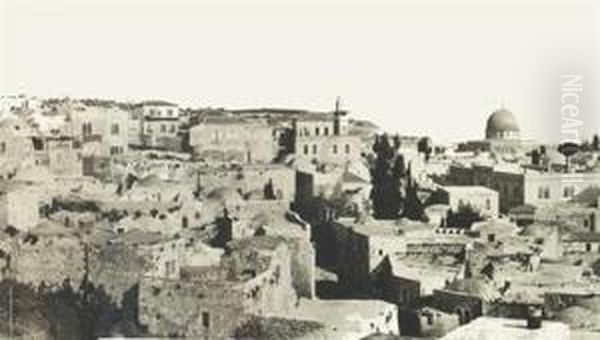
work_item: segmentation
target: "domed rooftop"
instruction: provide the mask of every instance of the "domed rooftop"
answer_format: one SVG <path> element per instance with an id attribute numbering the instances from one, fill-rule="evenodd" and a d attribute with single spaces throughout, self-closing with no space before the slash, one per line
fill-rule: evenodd
<path id="1" fill-rule="evenodd" d="M 242 203 L 243 199 L 240 193 L 234 189 L 229 187 L 218 187 L 207 194 L 206 198 L 210 201 L 214 201 L 219 202 L 223 204 L 227 204 L 238 205 Z"/>
<path id="2" fill-rule="evenodd" d="M 506 109 L 502 108 L 495 111 L 491 114 L 487 121 L 486 130 L 486 138 L 504 138 L 517 136 L 520 130 L 516 119 L 513 113 Z"/>
<path id="3" fill-rule="evenodd" d="M 470 278 L 466 279 L 461 279 L 453 281 L 447 288 L 448 290 L 463 293 L 481 298 L 487 302 L 496 300 L 501 297 L 499 291 L 495 289 L 493 285 L 490 284 L 483 279 L 479 278 Z"/>

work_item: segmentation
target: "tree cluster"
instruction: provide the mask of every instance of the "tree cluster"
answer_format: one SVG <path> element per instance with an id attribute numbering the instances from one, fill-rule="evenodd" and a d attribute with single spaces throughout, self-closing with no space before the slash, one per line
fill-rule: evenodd
<path id="1" fill-rule="evenodd" d="M 398 136 L 393 137 L 391 141 L 387 134 L 377 136 L 373 148 L 375 156 L 371 165 L 371 174 L 372 190 L 370 195 L 374 217 L 377 219 L 395 219 L 402 216 L 415 220 L 425 220 L 424 206 L 418 196 L 418 187 L 417 183 L 412 176 L 410 165 L 407 168 L 403 155 L 398 152 L 400 144 Z"/>

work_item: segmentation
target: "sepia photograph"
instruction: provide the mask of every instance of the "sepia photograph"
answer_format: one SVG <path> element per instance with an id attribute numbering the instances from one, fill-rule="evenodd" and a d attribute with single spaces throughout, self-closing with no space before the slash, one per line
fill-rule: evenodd
<path id="1" fill-rule="evenodd" d="M 600 340 L 600 1 L 589 0 L 0 0 L 0 340 L 33 340 Z"/>

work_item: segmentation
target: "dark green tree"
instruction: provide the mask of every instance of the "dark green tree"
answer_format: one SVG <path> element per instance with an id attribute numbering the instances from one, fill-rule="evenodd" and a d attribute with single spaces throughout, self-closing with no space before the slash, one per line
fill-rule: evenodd
<path id="1" fill-rule="evenodd" d="M 571 157 L 576 154 L 580 150 L 580 146 L 577 144 L 573 142 L 566 142 L 564 143 L 563 143 L 558 146 L 558 150 L 565 158 L 565 167 L 568 171 L 570 164 L 570 157 Z"/>
<path id="2" fill-rule="evenodd" d="M 453 228 L 470 229 L 473 224 L 483 220 L 479 211 L 470 204 L 459 204 L 456 212 L 449 210 L 447 214 L 446 221 L 446 226 Z"/>
<path id="3" fill-rule="evenodd" d="M 418 191 L 418 186 L 416 182 L 412 177 L 411 168 L 409 163 L 406 178 L 406 196 L 404 205 L 403 216 L 412 220 L 427 221 L 427 218 L 425 214 L 425 210 L 423 204 L 417 195 Z"/>
<path id="4" fill-rule="evenodd" d="M 593 151 L 600 151 L 600 138 L 598 134 L 594 134 L 591 145 Z"/>
<path id="5" fill-rule="evenodd" d="M 423 137 L 421 138 L 420 138 L 417 145 L 418 151 L 419 152 L 424 154 L 425 156 L 425 161 L 429 161 L 431 155 L 433 151 L 433 149 L 431 145 L 431 140 L 427 137 Z"/>
<path id="6" fill-rule="evenodd" d="M 375 159 L 370 168 L 372 185 L 371 198 L 374 217 L 378 219 L 394 219 L 398 217 L 402 207 L 401 181 L 404 175 L 405 169 L 404 160 L 402 156 L 397 154 L 397 147 L 399 144 L 399 140 L 396 136 L 393 141 L 393 145 L 390 144 L 389 137 L 385 134 L 377 136 L 373 148 L 375 155 Z"/>

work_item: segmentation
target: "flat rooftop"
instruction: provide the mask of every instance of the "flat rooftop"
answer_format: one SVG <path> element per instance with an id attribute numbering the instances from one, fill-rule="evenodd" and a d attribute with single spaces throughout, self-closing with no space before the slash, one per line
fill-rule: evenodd
<path id="1" fill-rule="evenodd" d="M 371 236 L 405 236 L 411 233 L 424 233 L 433 235 L 433 228 L 429 225 L 425 223 L 406 219 L 392 220 L 383 220 L 369 219 L 364 222 L 356 222 L 354 218 L 340 218 L 338 220 L 339 224 L 352 228 L 355 232 Z"/>
<path id="2" fill-rule="evenodd" d="M 458 186 L 453 185 L 449 186 L 443 186 L 442 189 L 448 192 L 453 193 L 471 193 L 475 192 L 480 193 L 491 193 L 489 194 L 497 193 L 497 191 L 483 186 Z"/>
<path id="3" fill-rule="evenodd" d="M 522 319 L 492 318 L 494 317 L 479 317 L 471 322 L 456 329 L 450 332 L 440 339 L 445 340 L 537 340 L 559 340 L 570 339 L 570 331 L 568 325 L 560 322 L 543 321 L 540 329 L 528 329 L 526 326 L 526 320 Z"/>
<path id="4" fill-rule="evenodd" d="M 308 299 L 302 298 L 297 309 L 291 311 L 291 317 L 296 319 L 317 321 L 340 331 L 352 329 L 356 329 L 356 320 L 371 320 L 379 318 L 387 311 L 396 309 L 395 305 L 379 300 L 322 300 Z"/>

